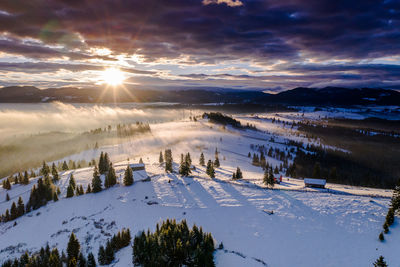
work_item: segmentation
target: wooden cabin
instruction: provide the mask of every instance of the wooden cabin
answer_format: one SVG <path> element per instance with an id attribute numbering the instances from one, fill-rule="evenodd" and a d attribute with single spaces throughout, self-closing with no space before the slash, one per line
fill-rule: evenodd
<path id="1" fill-rule="evenodd" d="M 326 179 L 320 179 L 308 178 L 304 178 L 304 181 L 305 187 L 323 188 L 325 188 L 326 183 Z"/>
<path id="2" fill-rule="evenodd" d="M 145 170 L 145 164 L 143 163 L 132 163 L 134 164 L 130 164 L 130 166 L 133 172 L 134 171 L 138 171 Z"/>

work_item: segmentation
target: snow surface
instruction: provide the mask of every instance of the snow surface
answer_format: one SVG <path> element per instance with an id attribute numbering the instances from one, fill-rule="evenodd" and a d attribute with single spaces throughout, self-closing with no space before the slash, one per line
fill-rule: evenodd
<path id="1" fill-rule="evenodd" d="M 25 250 L 35 251 L 47 243 L 65 250 L 71 230 L 76 234 L 85 253 L 91 251 L 97 256 L 98 248 L 111 236 L 124 227 L 129 227 L 133 235 L 149 228 L 154 231 L 156 224 L 168 218 L 186 219 L 190 225 L 195 223 L 213 235 L 217 244 L 223 241 L 224 249 L 215 252 L 215 263 L 220 266 L 370 266 L 380 255 L 384 256 L 390 266 L 399 266 L 400 228 L 396 221 L 383 243 L 378 240 L 392 191 L 333 184 L 327 184 L 325 189 L 304 188 L 304 180 L 284 177 L 283 182 L 272 190 L 265 187 L 262 183 L 263 172 L 261 168 L 253 166 L 247 155 L 251 144 L 284 149 L 287 138 L 298 138 L 280 125 L 269 121 L 240 116 L 240 120 L 258 121 L 257 127 L 262 131 L 241 131 L 210 124 L 204 121 L 194 122 L 186 121 L 151 124 L 152 134 L 133 138 L 125 143 L 82 152 L 64 159 L 96 159 L 102 151 L 109 153 L 120 182 L 127 164 L 136 163 L 141 157 L 146 165 L 146 171 L 134 172 L 135 183 L 127 188 L 119 184 L 114 187 L 96 194 L 86 195 L 65 199 L 70 172 L 74 174 L 77 184 L 86 187 L 92 178 L 93 168 L 84 168 L 60 173 L 61 179 L 58 183 L 62 193 L 60 200 L 23 216 L 14 221 L 0 225 L 0 261 L 21 255 Z M 183 178 L 176 174 L 166 174 L 158 161 L 159 151 L 171 147 L 175 162 L 180 160 L 180 154 L 190 152 L 196 169 L 192 173 L 192 177 Z M 0 212 L 4 213 L 20 195 L 27 203 L 30 190 L 37 177 L 28 185 L 14 185 L 8 192 L 12 200 L 5 203 L 6 190 L 0 189 Z M 214 158 L 215 147 L 219 152 L 221 167 L 216 170 L 216 179 L 210 179 L 205 173 L 205 168 L 198 165 L 200 153 L 204 153 L 206 160 Z M 113 266 L 131 266 L 132 249 L 128 247 L 118 252 Z M 231 181 L 232 173 L 238 165 L 242 169 L 244 179 L 240 181 Z M 281 162 L 268 156 L 266 160 L 276 166 Z M 151 177 L 151 181 L 143 182 L 147 177 Z M 264 211 L 273 211 L 272 215 Z M 179 169 L 176 163 L 174 169 Z"/>

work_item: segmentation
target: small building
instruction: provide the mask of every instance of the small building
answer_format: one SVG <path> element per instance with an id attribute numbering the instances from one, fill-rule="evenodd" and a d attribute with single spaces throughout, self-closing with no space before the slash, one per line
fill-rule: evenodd
<path id="1" fill-rule="evenodd" d="M 145 170 L 145 164 L 143 163 L 132 163 L 134 164 L 129 164 L 133 172 L 134 171 L 138 171 Z"/>
<path id="2" fill-rule="evenodd" d="M 280 184 L 282 181 L 282 175 L 279 176 L 281 177 L 274 177 L 274 180 L 275 184 Z"/>
<path id="3" fill-rule="evenodd" d="M 326 180 L 324 179 L 305 178 L 304 177 L 304 181 L 305 187 L 324 188 L 325 188 L 326 182 Z"/>

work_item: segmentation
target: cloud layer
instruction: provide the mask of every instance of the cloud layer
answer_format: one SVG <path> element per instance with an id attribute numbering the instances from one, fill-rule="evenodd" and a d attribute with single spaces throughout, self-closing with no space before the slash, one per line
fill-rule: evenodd
<path id="1" fill-rule="evenodd" d="M 140 60 L 124 61 L 133 69 L 153 72 L 155 80 L 164 79 L 178 81 L 189 79 L 201 86 L 212 84 L 234 88 L 239 82 L 230 83 L 236 76 L 247 75 L 244 80 L 251 80 L 256 87 L 265 88 L 307 85 L 343 83 L 375 86 L 400 84 L 397 67 L 400 63 L 400 2 L 392 0 L 377 1 L 283 0 L 171 0 L 167 1 L 157 0 L 142 1 L 130 0 L 97 0 L 77 1 L 57 0 L 49 1 L 37 0 L 27 1 L 5 0 L 0 2 L 0 49 L 9 63 L 15 63 L 17 56 L 19 61 L 33 61 L 64 60 L 63 64 L 85 63 L 87 70 L 93 70 L 94 61 L 109 62 L 120 61 L 121 57 L 128 59 L 133 55 Z M 108 48 L 111 54 L 101 55 L 90 52 L 95 48 Z M 0 67 L 3 72 L 12 72 L 9 67 Z M 147 83 L 151 85 L 151 79 L 147 77 Z"/>

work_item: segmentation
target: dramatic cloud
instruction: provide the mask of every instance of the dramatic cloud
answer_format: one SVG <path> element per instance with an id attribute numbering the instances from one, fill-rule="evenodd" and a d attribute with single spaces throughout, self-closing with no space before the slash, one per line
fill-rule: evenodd
<path id="1" fill-rule="evenodd" d="M 37 63 L 29 62 L 16 63 L 4 62 L 0 62 L 0 69 L 15 72 L 43 73 L 54 72 L 60 70 L 66 70 L 74 72 L 88 71 L 90 70 L 101 71 L 105 69 L 105 67 L 100 65 L 80 64 L 71 64 L 51 63 L 41 62 Z M 151 75 L 156 74 L 156 72 L 150 71 L 139 70 L 130 68 L 120 68 L 120 70 L 125 72 L 134 74 Z"/>
<path id="2" fill-rule="evenodd" d="M 203 2 L 201 2 L 205 5 L 214 4 L 221 4 L 223 3 L 231 7 L 243 6 L 242 5 L 244 4 L 239 0 L 203 0 Z"/>
<path id="3" fill-rule="evenodd" d="M 218 69 L 229 68 L 229 64 L 239 66 L 227 72 L 228 76 L 216 76 L 219 81 L 224 80 L 224 87 L 235 86 L 240 82 L 235 76 L 246 74 L 254 76 L 242 79 L 243 87 L 248 80 L 258 81 L 257 87 L 283 87 L 327 84 L 334 80 L 352 85 L 369 81 L 381 81 L 373 84 L 390 84 L 399 82 L 397 66 L 400 62 L 400 2 L 393 0 L 366 1 L 294 0 L 173 0 L 166 1 L 158 0 L 141 1 L 137 0 L 115 0 L 79 1 L 55 0 L 51 1 L 37 0 L 28 1 L 16 0 L 2 0 L 0 4 L 0 50 L 9 63 L 13 60 L 10 56 L 20 56 L 40 64 L 56 59 L 71 60 L 67 64 L 87 63 L 94 60 L 101 62 L 111 60 L 122 62 L 121 66 L 147 71 L 156 68 L 167 73 L 162 77 L 155 75 L 154 79 L 174 80 L 190 79 L 199 86 L 210 85 L 211 76 L 221 74 Z M 93 49 L 106 49 L 111 53 L 106 55 L 92 53 Z M 181 76 L 197 73 L 197 78 Z M 145 82 L 152 83 L 147 77 Z M 259 76 L 265 76 L 263 81 Z"/>

